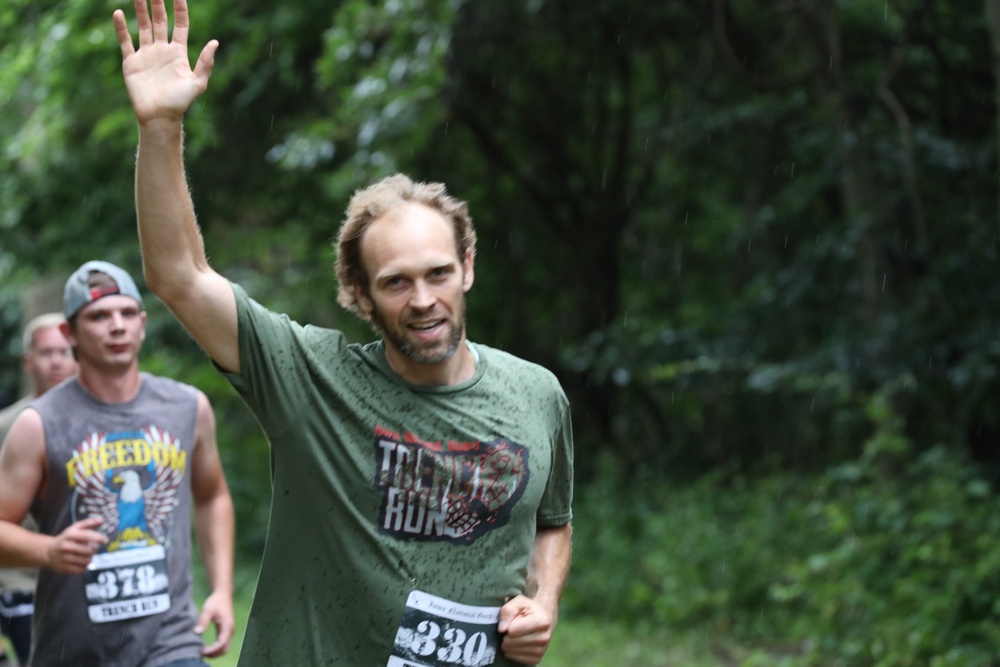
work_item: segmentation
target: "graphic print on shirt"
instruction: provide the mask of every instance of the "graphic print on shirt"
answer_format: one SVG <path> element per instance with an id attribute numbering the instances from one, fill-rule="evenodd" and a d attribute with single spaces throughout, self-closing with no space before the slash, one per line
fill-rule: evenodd
<path id="1" fill-rule="evenodd" d="M 181 481 L 187 469 L 187 454 L 172 434 L 150 425 L 137 432 L 93 433 L 79 445 L 66 466 L 68 484 L 73 491 L 70 503 L 71 521 L 97 517 L 104 522 L 96 529 L 108 537 L 109 543 L 92 560 L 84 579 L 90 617 L 93 622 L 108 622 L 165 612 L 170 606 L 166 568 L 166 553 L 169 545 Z"/>
<path id="2" fill-rule="evenodd" d="M 526 447 L 502 438 L 489 442 L 425 441 L 410 433 L 402 435 L 379 426 L 375 434 L 375 487 L 383 493 L 378 531 L 402 539 L 429 541 L 445 541 L 468 545 L 489 532 L 506 524 L 513 508 L 523 495 L 530 476 Z"/>

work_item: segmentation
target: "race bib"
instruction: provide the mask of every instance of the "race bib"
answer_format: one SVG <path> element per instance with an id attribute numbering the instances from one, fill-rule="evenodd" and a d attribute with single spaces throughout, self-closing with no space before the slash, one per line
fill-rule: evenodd
<path id="1" fill-rule="evenodd" d="M 166 611 L 170 606 L 165 549 L 159 545 L 94 555 L 85 576 L 85 586 L 89 616 L 92 622 L 101 623 L 147 616 Z"/>
<path id="2" fill-rule="evenodd" d="M 494 663 L 499 647 L 500 639 L 498 631 L 499 607 L 482 607 L 466 605 L 418 591 L 409 593 L 401 624 L 395 636 L 394 650 L 385 667 L 483 667 Z"/>

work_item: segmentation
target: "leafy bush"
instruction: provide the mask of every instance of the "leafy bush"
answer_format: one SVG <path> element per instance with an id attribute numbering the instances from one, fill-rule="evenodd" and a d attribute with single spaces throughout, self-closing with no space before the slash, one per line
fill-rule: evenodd
<path id="1" fill-rule="evenodd" d="M 891 405 L 891 388 L 876 393 L 866 404 L 874 429 L 859 459 L 808 479 L 784 473 L 753 480 L 718 473 L 683 486 L 625 472 L 609 460 L 599 481 L 579 490 L 575 522 L 574 563 L 564 600 L 564 613 L 630 622 L 637 628 L 663 626 L 681 629 L 704 628 L 706 635 L 758 648 L 735 657 L 744 665 L 840 665 L 881 667 L 946 666 L 985 667 L 995 664 L 1000 651 L 1000 499 L 975 465 L 945 446 L 917 452 L 903 434 L 903 422 Z"/>
<path id="2" fill-rule="evenodd" d="M 815 660 L 834 655 L 846 664 L 883 667 L 991 665 L 1000 652 L 1000 540 L 1000 501 L 973 465 L 942 446 L 915 455 L 885 394 L 873 397 L 868 411 L 877 428 L 859 461 L 837 467 L 823 476 L 808 506 L 808 520 L 823 531 L 822 539 L 787 572 L 788 579 L 771 587 L 772 598 L 801 611 L 793 629 L 795 636 L 809 638 Z"/>
<path id="3" fill-rule="evenodd" d="M 579 491 L 575 513 L 574 562 L 563 603 L 570 613 L 602 616 L 631 622 L 639 626 L 692 627 L 706 625 L 726 632 L 761 633 L 764 610 L 770 605 L 769 590 L 784 569 L 793 565 L 798 555 L 805 552 L 815 536 L 788 526 L 807 526 L 800 484 L 789 475 L 751 483 L 741 477 L 709 476 L 688 485 L 659 482 L 648 479 L 628 479 L 612 460 L 601 464 L 605 472 L 597 482 Z M 769 620 L 785 612 L 781 608 L 767 611 Z"/>

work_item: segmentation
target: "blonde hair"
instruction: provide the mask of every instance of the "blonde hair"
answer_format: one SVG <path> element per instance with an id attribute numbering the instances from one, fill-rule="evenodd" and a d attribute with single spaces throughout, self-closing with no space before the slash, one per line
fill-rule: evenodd
<path id="1" fill-rule="evenodd" d="M 50 312 L 38 316 L 29 321 L 23 330 L 22 339 L 22 354 L 28 354 L 33 350 L 34 344 L 34 337 L 37 332 L 44 329 L 57 328 L 66 321 L 62 313 L 54 312 Z"/>
<path id="2" fill-rule="evenodd" d="M 458 256 L 461 260 L 470 251 L 475 255 L 476 233 L 468 209 L 467 203 L 448 195 L 444 183 L 415 182 L 404 174 L 394 174 L 354 193 L 349 203 L 335 242 L 336 257 L 335 270 L 338 283 L 338 304 L 367 322 L 371 319 L 359 306 L 355 291 L 356 286 L 367 294 L 369 287 L 368 277 L 361 259 L 361 239 L 371 223 L 392 209 L 410 203 L 422 204 L 438 212 L 453 225 Z"/>

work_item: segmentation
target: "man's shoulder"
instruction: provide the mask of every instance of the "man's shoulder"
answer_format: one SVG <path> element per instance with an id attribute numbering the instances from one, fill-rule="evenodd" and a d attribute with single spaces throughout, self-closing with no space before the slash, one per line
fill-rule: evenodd
<path id="1" fill-rule="evenodd" d="M 308 323 L 302 323 L 287 313 L 275 311 L 258 302 L 238 283 L 232 283 L 236 299 L 240 322 L 255 332 L 250 337 L 257 339 L 264 337 L 267 343 L 281 342 L 285 343 L 294 338 L 307 347 L 325 347 L 332 346 L 343 348 L 347 346 L 346 335 L 339 329 Z"/>
<path id="2" fill-rule="evenodd" d="M 504 365 L 516 369 L 531 372 L 536 372 L 551 373 L 545 367 L 538 363 L 516 355 L 510 352 L 481 343 L 472 342 L 474 348 L 478 350 L 487 357 L 490 363 L 494 363 Z"/>
<path id="3" fill-rule="evenodd" d="M 503 350 L 478 343 L 473 344 L 481 353 L 491 369 L 499 374 L 515 376 L 522 381 L 546 387 L 560 387 L 559 382 L 554 373 L 544 366 L 538 363 L 513 354 Z"/>

